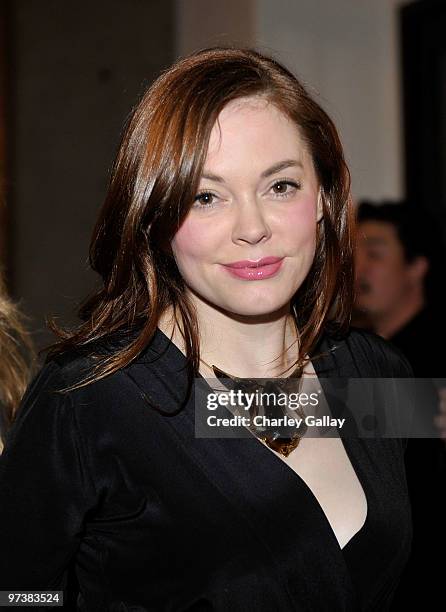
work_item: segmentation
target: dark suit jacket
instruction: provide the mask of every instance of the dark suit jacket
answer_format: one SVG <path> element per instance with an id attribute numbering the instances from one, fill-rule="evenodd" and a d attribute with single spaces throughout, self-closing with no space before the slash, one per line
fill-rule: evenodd
<path id="1" fill-rule="evenodd" d="M 444 441 L 433 436 L 429 438 L 414 438 L 409 440 L 405 457 L 406 472 L 413 517 L 413 543 L 411 556 L 404 572 L 396 593 L 394 603 L 395 612 L 412 607 L 421 607 L 435 610 L 444 596 L 445 562 L 429 563 L 435 550 L 446 550 L 446 445 Z M 429 378 L 439 378 L 446 379 L 446 360 L 444 354 L 446 343 L 446 332 L 443 312 L 429 307 L 419 312 L 407 325 L 391 338 L 391 343 L 404 353 L 410 364 L 416 377 L 425 378 L 423 385 L 429 386 Z M 438 413 L 438 394 L 435 385 L 431 383 L 431 389 L 425 392 L 426 400 L 423 404 L 423 411 L 426 415 L 426 420 L 431 419 L 434 431 L 433 416 Z"/>
<path id="2" fill-rule="evenodd" d="M 53 392 L 78 380 L 90 363 L 87 357 L 69 353 L 47 363 L 29 387 L 0 461 L 0 590 L 65 589 L 65 599 L 73 599 L 71 572 L 75 570 L 79 586 L 78 611 L 205 611 L 234 612 L 387 610 L 409 554 L 412 532 L 401 439 L 344 439 L 345 448 L 367 496 L 368 512 L 364 526 L 342 550 L 321 506 L 303 479 L 253 437 L 241 439 L 208 439 L 194 437 L 194 398 L 178 413 L 178 401 L 182 398 L 186 380 L 185 357 L 159 329 L 149 347 L 130 366 L 98 382 L 64 394 Z M 323 359 L 313 361 L 319 376 L 411 376 L 410 368 L 401 356 L 376 335 L 353 330 L 341 341 L 324 336 L 315 352 L 325 351 Z M 162 408 L 164 415 L 154 409 L 154 404 Z"/>

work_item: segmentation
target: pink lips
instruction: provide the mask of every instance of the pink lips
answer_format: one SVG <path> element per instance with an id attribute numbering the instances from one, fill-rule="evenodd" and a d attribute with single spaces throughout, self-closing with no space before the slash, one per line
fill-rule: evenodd
<path id="1" fill-rule="evenodd" d="M 281 266 L 284 258 L 269 256 L 256 261 L 248 260 L 244 260 L 233 262 L 224 266 L 228 271 L 230 273 L 234 276 L 248 280 L 259 280 L 270 277 L 277 273 Z"/>

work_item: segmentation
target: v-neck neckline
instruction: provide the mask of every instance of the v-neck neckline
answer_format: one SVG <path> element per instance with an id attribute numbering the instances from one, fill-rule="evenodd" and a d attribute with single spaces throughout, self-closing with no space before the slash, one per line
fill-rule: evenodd
<path id="1" fill-rule="evenodd" d="M 287 479 L 292 487 L 297 486 L 306 493 L 320 517 L 330 538 L 339 552 L 344 556 L 363 535 L 369 526 L 370 518 L 370 508 L 371 498 L 364 472 L 361 468 L 360 462 L 354 451 L 355 445 L 357 453 L 361 452 L 359 440 L 347 437 L 339 436 L 347 456 L 365 495 L 367 507 L 366 517 L 362 526 L 348 541 L 345 545 L 341 547 L 331 524 L 319 501 L 313 491 L 301 476 L 273 452 L 269 449 L 250 432 L 252 434 L 242 438 L 235 438 L 248 449 L 253 448 L 251 452 L 257 454 L 260 464 L 264 461 L 270 464 L 271 468 L 281 472 Z M 331 354 L 337 349 L 336 345 L 329 348 L 323 335 L 310 356 L 311 362 L 319 381 L 321 373 L 328 372 L 332 375 L 338 369 L 328 364 L 326 355 Z M 167 349 L 171 348 L 175 364 L 184 368 L 187 362 L 186 357 L 180 348 L 157 326 L 158 338 L 161 342 L 161 348 Z M 197 377 L 212 391 L 205 377 L 198 373 Z M 319 359 L 312 359 L 317 349 L 318 354 L 323 353 Z M 191 418 L 195 417 L 193 409 L 187 414 Z M 216 437 L 212 442 L 223 441 Z"/>

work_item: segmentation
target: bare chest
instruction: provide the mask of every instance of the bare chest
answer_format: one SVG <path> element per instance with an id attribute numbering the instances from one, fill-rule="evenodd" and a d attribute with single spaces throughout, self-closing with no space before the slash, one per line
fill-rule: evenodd
<path id="1" fill-rule="evenodd" d="M 324 512 L 328 520 L 341 548 L 361 529 L 366 520 L 368 510 L 366 496 L 342 442 L 341 438 L 303 438 L 297 448 L 286 458 L 265 445 L 268 450 L 276 455 L 306 483 Z"/>

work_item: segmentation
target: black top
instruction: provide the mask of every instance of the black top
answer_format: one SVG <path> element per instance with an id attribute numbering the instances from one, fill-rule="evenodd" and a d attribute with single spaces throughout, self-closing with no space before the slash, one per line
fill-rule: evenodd
<path id="1" fill-rule="evenodd" d="M 324 512 L 307 484 L 288 466 L 252 436 L 241 439 L 210 439 L 194 437 L 194 399 L 177 415 L 163 416 L 150 406 L 153 401 L 174 414 L 186 382 L 185 355 L 158 329 L 150 346 L 130 366 L 102 380 L 63 395 L 51 392 L 77 380 L 88 359 L 70 354 L 47 363 L 29 387 L 0 461 L 0 590 L 61 589 L 74 566 L 80 587 L 77 609 L 90 612 L 113 611 L 178 611 L 259 612 L 388 610 L 392 596 L 409 555 L 412 535 L 411 515 L 404 469 L 404 439 L 343 439 L 344 446 L 366 494 L 368 505 L 367 521 L 342 550 Z M 325 358 L 312 360 L 318 376 L 411 377 L 411 369 L 399 353 L 376 335 L 353 329 L 346 338 L 336 341 L 325 335 L 314 352 L 327 351 Z"/>
<path id="2" fill-rule="evenodd" d="M 446 365 L 445 352 L 446 330 L 444 322 L 444 312 L 430 307 L 426 307 L 421 310 L 402 328 L 397 331 L 390 339 L 391 343 L 395 346 L 407 357 L 416 377 L 425 378 L 446 378 Z"/>
<path id="3" fill-rule="evenodd" d="M 394 605 L 402 610 L 411 607 L 421 606 L 426 609 L 436 609 L 437 603 L 444 598 L 444 562 L 434 562 L 433 548 L 444 551 L 446 547 L 446 531 L 445 527 L 446 507 L 446 442 L 437 437 L 409 440 L 405 457 L 406 472 L 413 519 L 413 534 L 412 553 L 404 571 L 394 599 Z M 404 353 L 412 367 L 415 376 L 422 378 L 446 378 L 446 330 L 444 322 L 444 313 L 429 306 L 422 310 L 390 339 L 391 343 Z M 425 390 L 423 410 L 431 420 L 433 433 L 435 437 L 434 415 L 438 414 L 438 393 L 435 385 L 426 379 L 423 384 Z"/>

